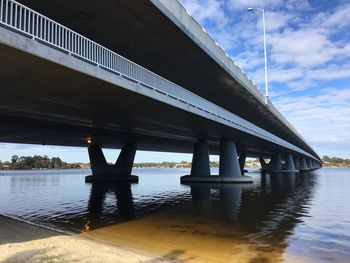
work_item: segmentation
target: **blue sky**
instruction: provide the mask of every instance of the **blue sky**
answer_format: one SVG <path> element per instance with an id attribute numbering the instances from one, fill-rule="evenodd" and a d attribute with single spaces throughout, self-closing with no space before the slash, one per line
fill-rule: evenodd
<path id="1" fill-rule="evenodd" d="M 264 91 L 264 79 L 262 17 L 260 12 L 246 12 L 247 7 L 265 8 L 268 60 L 268 75 L 270 91 L 270 98 L 272 102 L 320 155 L 336 156 L 350 158 L 350 0 L 342 0 L 336 1 L 276 0 L 182 0 L 180 1 L 191 14 L 232 58 L 235 62 L 262 91 Z M 87 149 L 66 147 L 1 144 L 0 160 L 9 160 L 12 154 L 23 155 L 45 154 L 51 157 L 56 155 L 69 162 L 78 161 L 88 162 Z M 144 152 L 137 152 L 136 161 L 170 161 L 191 160 L 191 155 Z M 115 159 L 119 151 L 107 150 L 106 156 L 111 162 Z"/>

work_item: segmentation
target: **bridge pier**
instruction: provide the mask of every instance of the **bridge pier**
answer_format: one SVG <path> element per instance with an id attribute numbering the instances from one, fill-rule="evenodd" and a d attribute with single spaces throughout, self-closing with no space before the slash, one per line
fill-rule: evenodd
<path id="1" fill-rule="evenodd" d="M 282 172 L 284 171 L 282 167 L 282 163 L 281 156 L 280 154 L 275 154 L 272 158 L 270 162 L 270 172 Z"/>
<path id="2" fill-rule="evenodd" d="M 294 156 L 293 158 L 294 164 L 296 170 L 300 170 L 300 167 L 299 158 Z"/>
<path id="3" fill-rule="evenodd" d="M 308 170 L 312 170 L 311 165 L 310 159 L 308 158 L 306 158 L 306 162 Z"/>
<path id="4" fill-rule="evenodd" d="M 209 161 L 209 151 L 207 142 L 203 141 L 198 141 L 194 146 L 192 161 L 191 171 L 190 175 L 186 175 L 181 177 L 181 183 L 202 182 L 211 182 L 210 162 Z"/>
<path id="5" fill-rule="evenodd" d="M 300 165 L 300 169 L 298 170 L 302 171 L 306 171 L 310 170 L 308 169 L 305 157 L 302 157 L 301 160 Z"/>
<path id="6" fill-rule="evenodd" d="M 284 172 L 298 172 L 298 171 L 295 167 L 294 161 L 292 156 L 291 154 L 287 154 L 286 159 L 284 170 Z"/>
<path id="7" fill-rule="evenodd" d="M 319 167 L 318 163 L 314 160 L 311 160 L 311 166 L 312 168 L 311 169 L 315 170 L 319 168 Z"/>
<path id="8" fill-rule="evenodd" d="M 259 159 L 261 167 L 261 171 L 265 171 L 269 170 L 269 164 L 265 162 L 264 158 L 262 157 L 259 158 Z"/>
<path id="9" fill-rule="evenodd" d="M 251 177 L 246 176 L 242 176 L 241 169 L 238 161 L 236 148 L 234 142 L 230 141 L 222 141 L 220 144 L 220 157 L 219 176 L 215 175 L 211 176 L 210 174 L 209 155 L 208 146 L 206 142 L 200 142 L 196 143 L 194 147 L 193 160 L 191 170 L 191 175 L 181 176 L 181 183 L 190 183 L 194 182 L 207 183 L 249 183 L 253 181 Z"/>
<path id="10" fill-rule="evenodd" d="M 196 143 L 194 147 L 194 151 L 192 160 L 191 175 L 192 176 L 209 176 L 211 175 L 210 168 L 209 155 L 209 151 L 207 142 L 202 141 L 197 143 Z"/>
<path id="11" fill-rule="evenodd" d="M 314 165 L 313 160 L 310 159 L 310 169 L 313 170 L 315 169 Z"/>
<path id="12" fill-rule="evenodd" d="M 238 160 L 239 162 L 240 169 L 241 171 L 241 175 L 244 175 L 244 168 L 246 159 L 246 155 L 245 153 L 241 153 Z"/>
<path id="13" fill-rule="evenodd" d="M 101 147 L 94 145 L 89 146 L 88 151 L 91 165 L 92 175 L 85 177 L 85 182 L 106 181 L 113 181 L 134 182 L 138 182 L 138 177 L 131 175 L 132 168 L 136 152 L 137 146 L 136 144 L 125 144 L 122 148 L 118 158 L 115 164 L 113 165 L 108 164 L 106 160 L 102 151 Z"/>
<path id="14" fill-rule="evenodd" d="M 234 142 L 229 140 L 223 140 L 220 144 L 220 154 L 219 175 L 220 179 L 221 177 L 222 182 L 233 183 L 246 183 L 251 182 L 253 181 L 251 177 L 246 176 L 242 176 L 240 167 L 237 156 L 237 152 L 236 147 Z"/>

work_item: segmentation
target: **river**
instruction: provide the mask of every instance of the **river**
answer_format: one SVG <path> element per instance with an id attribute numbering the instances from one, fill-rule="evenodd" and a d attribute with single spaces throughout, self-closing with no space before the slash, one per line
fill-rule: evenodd
<path id="1" fill-rule="evenodd" d="M 199 184 L 181 185 L 179 177 L 189 173 L 189 169 L 171 168 L 150 168 L 146 169 L 134 169 L 132 174 L 139 175 L 139 184 L 85 184 L 84 176 L 90 174 L 90 170 L 7 171 L 0 171 L 0 214 L 71 233 L 79 233 L 86 222 L 91 221 L 88 235 L 92 238 L 100 239 L 121 245 L 143 250 L 188 262 L 350 262 L 350 169 L 320 169 L 310 173 L 293 175 L 249 173 L 254 179 L 254 184 L 241 185 Z M 218 173 L 214 168 L 213 173 Z"/>

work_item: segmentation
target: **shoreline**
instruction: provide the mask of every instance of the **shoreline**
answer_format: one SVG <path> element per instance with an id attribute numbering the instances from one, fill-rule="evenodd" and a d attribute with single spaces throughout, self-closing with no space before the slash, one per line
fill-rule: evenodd
<path id="1" fill-rule="evenodd" d="M 160 256 L 150 254 L 146 252 L 127 247 L 117 245 L 90 238 L 79 234 L 67 233 L 44 226 L 39 226 L 30 222 L 19 220 L 0 214 L 0 262 L 94 262 L 160 262 L 177 262 Z"/>

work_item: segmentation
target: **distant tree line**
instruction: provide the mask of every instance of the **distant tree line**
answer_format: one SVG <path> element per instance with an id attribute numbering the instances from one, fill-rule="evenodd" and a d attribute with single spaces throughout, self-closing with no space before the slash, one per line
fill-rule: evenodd
<path id="1" fill-rule="evenodd" d="M 134 167 L 137 168 L 189 168 L 192 166 L 192 162 L 182 161 L 180 162 L 148 162 L 134 163 Z M 246 160 L 246 166 L 251 167 L 259 167 L 260 165 L 258 158 L 253 160 Z M 219 161 L 210 161 L 210 167 L 218 168 L 219 166 Z"/>
<path id="2" fill-rule="evenodd" d="M 20 156 L 14 155 L 11 157 L 11 161 L 3 162 L 0 161 L 0 169 L 19 170 L 43 169 L 68 169 L 81 168 L 81 163 L 67 163 L 63 161 L 58 157 L 48 158 L 48 156 L 41 156 L 37 155 L 31 156 Z"/>
<path id="3" fill-rule="evenodd" d="M 325 167 L 350 167 L 350 159 L 345 159 L 337 157 L 330 157 L 326 155 L 324 156 L 323 156 L 322 160 L 324 164 L 322 165 Z"/>
<path id="4" fill-rule="evenodd" d="M 192 164 L 191 162 L 183 161 L 179 162 L 158 162 L 160 163 L 154 162 L 148 162 L 134 163 L 134 167 L 137 168 L 190 168 Z M 214 161 L 215 162 L 210 162 L 210 166 L 213 167 L 218 167 L 219 165 L 219 163 Z"/>
<path id="5" fill-rule="evenodd" d="M 173 168 L 182 167 L 184 168 L 191 167 L 191 162 L 182 161 L 180 162 L 159 162 L 161 163 L 153 162 L 146 162 L 134 163 L 134 167 L 137 168 Z"/>

